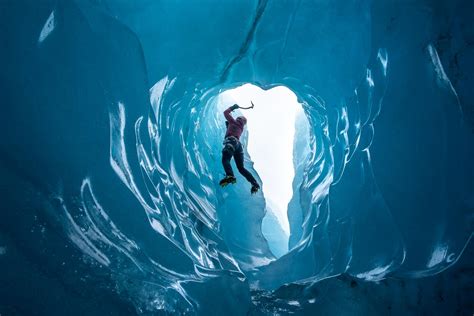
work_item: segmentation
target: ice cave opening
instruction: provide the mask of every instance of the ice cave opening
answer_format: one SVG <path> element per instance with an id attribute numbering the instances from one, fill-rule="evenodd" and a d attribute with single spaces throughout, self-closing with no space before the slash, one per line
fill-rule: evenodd
<path id="1" fill-rule="evenodd" d="M 261 231 L 267 242 L 272 253 L 277 259 L 289 251 L 290 227 L 288 212 L 292 213 L 292 217 L 302 218 L 302 211 L 299 199 L 299 188 L 303 180 L 302 173 L 308 155 L 310 127 L 302 106 L 294 92 L 285 86 L 278 86 L 265 90 L 255 85 L 245 84 L 235 88 L 227 90 L 219 94 L 217 105 L 220 113 L 232 104 L 237 104 L 243 107 L 251 106 L 251 100 L 256 107 L 246 110 L 239 110 L 237 115 L 244 115 L 247 119 L 246 135 L 244 135 L 244 145 L 247 150 L 249 158 L 253 163 L 253 172 L 260 178 L 265 204 L 265 215 L 262 221 Z M 245 179 L 241 175 L 237 175 L 240 182 L 245 183 Z M 245 199 L 253 199 L 247 195 L 239 197 Z"/>
<path id="2" fill-rule="evenodd" d="M 220 1 L 18 0 L 0 2 L 0 38 L 2 43 L 0 81 L 1 116 L 0 171 L 2 210 L 0 214 L 0 297 L 0 314 L 153 315 L 366 315 L 473 314 L 474 163 L 473 28 L 474 1 L 309 1 Z M 264 190 L 250 196 L 250 186 L 237 172 L 238 184 L 222 188 L 218 185 L 223 173 L 221 153 L 225 127 L 222 107 L 241 101 L 247 107 L 250 97 L 222 102 L 222 95 L 249 82 L 261 89 L 251 95 L 256 108 L 242 112 L 250 122 L 241 140 L 245 145 L 245 166 L 258 176 Z M 254 99 L 259 92 L 266 95 L 285 86 L 295 93 L 305 115 L 282 114 L 289 128 L 265 128 L 273 132 L 286 132 L 294 149 L 284 151 L 289 166 L 286 180 L 267 180 L 266 167 L 282 176 L 283 166 L 271 166 L 276 150 L 269 155 L 251 143 L 263 134 L 251 125 L 268 126 L 252 117 L 261 109 L 270 108 L 268 114 L 278 114 L 275 102 Z M 283 184 L 287 194 L 272 194 L 271 183 Z M 280 213 L 269 202 L 282 197 Z"/>

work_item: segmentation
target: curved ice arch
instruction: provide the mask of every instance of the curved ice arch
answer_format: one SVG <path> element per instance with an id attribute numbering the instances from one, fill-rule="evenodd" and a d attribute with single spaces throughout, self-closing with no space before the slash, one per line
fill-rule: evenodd
<path id="1" fill-rule="evenodd" d="M 304 211 L 301 237 L 294 250 L 283 258 L 264 267 L 258 268 L 247 276 L 260 286 L 273 288 L 283 283 L 309 278 L 318 279 L 345 272 L 368 279 L 380 279 L 388 274 L 419 275 L 428 263 L 439 268 L 428 268 L 431 274 L 444 269 L 446 260 L 427 260 L 433 256 L 431 250 L 424 256 L 419 257 L 414 234 L 407 238 L 406 212 L 400 212 L 402 204 L 386 197 L 388 176 L 380 177 L 380 153 L 390 152 L 390 146 L 384 148 L 382 142 L 373 143 L 377 130 L 385 136 L 391 124 L 376 126 L 387 84 L 400 67 L 391 64 L 390 51 L 403 57 L 392 42 L 386 40 L 386 49 L 376 49 L 369 58 L 370 38 L 366 37 L 350 37 L 354 32 L 367 35 L 372 21 L 367 14 L 370 2 L 343 4 L 290 4 L 285 9 L 271 2 L 261 1 L 255 7 L 254 19 L 248 26 L 248 32 L 245 36 L 222 29 L 207 29 L 199 42 L 187 43 L 187 49 L 194 52 L 203 50 L 209 42 L 225 36 L 240 38 L 241 47 L 222 46 L 219 55 L 196 54 L 207 57 L 195 62 L 190 56 L 161 54 L 169 70 L 165 73 L 175 77 L 160 99 L 161 107 L 156 117 L 159 145 L 156 154 L 169 182 L 176 190 L 172 199 L 172 211 L 179 213 L 188 207 L 189 199 L 199 206 L 190 213 L 204 220 L 206 226 L 223 233 L 222 220 L 218 215 L 221 198 L 213 188 L 218 165 L 214 145 L 220 136 L 221 125 L 211 120 L 206 105 L 219 91 L 250 81 L 265 88 L 278 84 L 286 85 L 297 94 L 312 125 L 312 152 L 301 188 L 301 201 Z M 420 71 L 428 87 L 430 78 L 442 73 L 432 47 L 415 56 L 428 71 Z M 318 10 L 329 17 L 334 14 L 343 15 L 347 23 L 333 25 L 322 19 L 305 24 L 300 16 Z M 332 37 L 322 36 L 302 47 L 293 34 L 317 32 L 325 29 L 331 30 Z M 127 20 L 122 19 L 135 30 L 146 46 L 145 55 L 156 50 L 160 45 Z M 274 41 L 271 34 L 278 34 L 274 29 L 269 33 L 271 19 L 283 18 L 285 39 Z M 254 244 L 256 251 L 249 256 L 268 258 L 264 243 L 249 238 L 247 245 Z M 314 69 L 332 74 L 338 80 L 328 80 L 314 75 Z M 239 262 L 248 270 L 259 265 L 251 260 L 244 259 Z M 313 66 L 307 68 L 309 52 L 320 56 Z M 205 140 L 196 140 L 197 128 L 207 126 L 208 131 L 198 130 L 205 135 Z M 153 76 L 163 70 L 149 59 Z M 291 54 L 301 56 L 301 62 L 282 58 Z M 241 14 L 252 9 L 252 5 L 243 2 Z M 449 263 L 462 252 L 459 247 L 457 251 L 451 253 Z M 458 238 L 465 241 L 470 234 L 463 230 Z M 227 63 L 217 62 L 236 52 L 237 57 L 227 59 Z M 417 19 L 424 16 L 415 7 L 413 14 Z M 199 157 L 202 145 L 206 150 L 206 158 Z M 352 49 L 350 58 L 344 58 L 346 49 Z M 189 22 L 174 18 L 175 25 Z M 184 175 L 177 170 L 186 166 Z M 243 253 L 249 251 L 237 245 Z M 240 254 L 234 251 L 233 255 L 236 259 Z M 148 27 L 156 29 L 152 22 Z M 188 74 L 185 79 L 180 72 Z M 429 70 L 434 64 L 434 73 Z M 213 167 L 207 164 L 214 160 Z M 339 57 L 333 55 L 335 49 Z M 295 21 L 296 13 L 300 19 Z M 163 16 L 162 23 L 168 18 Z M 355 85 L 357 77 L 360 83 Z"/>
<path id="2" fill-rule="evenodd" d="M 131 294 L 135 301 L 146 301 L 143 291 L 161 288 L 151 303 L 170 311 L 184 301 L 185 311 L 201 310 L 205 298 L 199 296 L 199 284 L 220 293 L 229 288 L 249 302 L 247 280 L 262 288 L 274 288 L 286 282 L 316 281 L 345 272 L 372 281 L 389 276 L 420 277 L 440 272 L 457 262 L 472 235 L 473 185 L 473 136 L 467 103 L 472 99 L 470 77 L 450 78 L 457 71 L 469 73 L 470 54 L 457 56 L 468 66 L 453 69 L 442 57 L 456 52 L 441 51 L 435 41 L 446 27 L 437 23 L 446 13 L 440 3 L 393 3 L 365 1 L 289 1 L 240 1 L 233 6 L 219 5 L 209 24 L 209 6 L 177 6 L 172 2 L 150 2 L 143 7 L 131 2 L 90 3 L 85 1 L 52 2 L 40 11 L 18 5 L 31 18 L 27 26 L 18 27 L 20 13 L 5 17 L 25 38 L 11 38 L 3 74 L 5 101 L 18 106 L 7 106 L 0 125 L 6 130 L 2 149 L 2 172 L 16 188 L 8 192 L 36 192 L 31 201 L 15 195 L 6 197 L 13 205 L 44 210 L 85 257 L 72 257 L 71 261 L 82 259 L 97 270 L 109 269 L 122 290 L 127 287 L 127 276 L 133 276 L 148 286 Z M 262 268 L 254 258 L 268 260 L 266 248 L 257 231 L 260 208 L 251 224 L 253 234 L 241 236 L 247 246 L 255 241 L 254 248 L 241 249 L 227 237 L 218 208 L 223 199 L 215 188 L 218 162 L 214 145 L 221 136 L 221 127 L 205 105 L 222 90 L 244 83 L 254 83 L 265 89 L 277 84 L 290 87 L 302 102 L 312 127 L 311 153 L 300 191 L 303 208 L 301 233 L 292 252 Z M 452 21 L 453 45 L 470 51 L 462 29 L 465 13 L 453 11 L 460 16 Z M 8 227 L 11 234 L 24 232 L 23 214 L 17 213 L 18 230 Z M 150 106 L 149 83 L 165 78 L 152 92 Z M 50 261 L 70 253 L 57 251 Z M 183 32 L 195 25 L 194 33 Z"/>

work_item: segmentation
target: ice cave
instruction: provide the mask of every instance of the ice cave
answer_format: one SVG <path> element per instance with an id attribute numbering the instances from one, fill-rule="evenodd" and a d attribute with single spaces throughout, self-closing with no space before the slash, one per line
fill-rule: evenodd
<path id="1" fill-rule="evenodd" d="M 471 241 L 474 229 L 474 24 L 474 1 L 465 0 L 198 0 L 176 1 L 145 0 L 0 0 L 1 71 L 0 86 L 2 140 L 0 144 L 1 215 L 0 220 L 0 315 L 470 315 L 474 314 L 474 249 Z M 224 110 L 234 104 L 255 107 L 235 111 L 248 119 L 241 138 L 245 166 L 256 178 L 261 190 L 251 195 L 249 183 L 236 171 L 236 183 L 221 188 L 223 139 L 226 132 Z"/>

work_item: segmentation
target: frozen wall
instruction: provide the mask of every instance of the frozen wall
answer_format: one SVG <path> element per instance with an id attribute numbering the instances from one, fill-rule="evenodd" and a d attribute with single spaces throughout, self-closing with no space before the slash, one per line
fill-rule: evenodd
<path id="1" fill-rule="evenodd" d="M 468 1 L 235 1 L 224 2 L 90 1 L 21 1 L 0 2 L 0 37 L 3 43 L 0 97 L 2 101 L 0 159 L 2 202 L 0 237 L 1 282 L 10 286 L 0 288 L 1 306 L 6 313 L 98 313 L 103 311 L 136 312 L 218 313 L 230 310 L 241 316 L 263 301 L 255 297 L 255 290 L 274 290 L 286 283 L 307 282 L 302 288 L 310 289 L 312 283 L 344 273 L 361 281 L 378 281 L 388 277 L 417 278 L 440 273 L 457 263 L 473 233 L 474 198 L 472 74 L 473 59 L 472 4 Z M 267 88 L 284 84 L 296 93 L 311 125 L 310 153 L 300 186 L 301 230 L 293 240 L 294 250 L 275 261 L 260 233 L 264 209 L 262 195 L 253 204 L 232 199 L 240 192 L 225 195 L 218 186 L 223 123 L 210 104 L 221 91 L 249 82 Z M 98 302 L 97 292 L 106 297 Z"/>

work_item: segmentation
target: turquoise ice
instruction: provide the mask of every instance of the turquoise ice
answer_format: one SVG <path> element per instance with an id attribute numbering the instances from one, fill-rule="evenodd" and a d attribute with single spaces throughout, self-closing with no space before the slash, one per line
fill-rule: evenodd
<path id="1" fill-rule="evenodd" d="M 469 1 L 324 1 L 243 1 L 7 0 L 0 3 L 1 70 L 0 75 L 1 125 L 0 162 L 2 205 L 0 224 L 0 285 L 0 314 L 145 314 L 174 313 L 202 315 L 232 313 L 237 315 L 287 313 L 382 314 L 390 301 L 398 313 L 444 312 L 466 307 L 473 292 L 461 292 L 459 285 L 473 281 L 460 271 L 458 277 L 436 283 L 446 295 L 459 293 L 460 300 L 447 299 L 440 305 L 416 305 L 417 292 L 421 302 L 430 302 L 434 282 L 455 269 L 461 260 L 473 263 L 469 244 L 473 231 L 474 190 L 473 31 L 473 4 Z M 218 184 L 222 171 L 220 160 L 224 122 L 215 102 L 222 92 L 249 83 L 268 89 L 285 85 L 295 93 L 310 124 L 309 131 L 296 129 L 294 194 L 288 209 L 290 252 L 276 259 L 261 231 L 266 202 L 262 194 L 251 198 L 244 181 L 223 191 Z M 330 289 L 326 301 L 321 298 L 322 289 Z M 398 302 L 399 292 L 411 298 Z M 373 301 L 363 291 L 374 294 Z"/>

